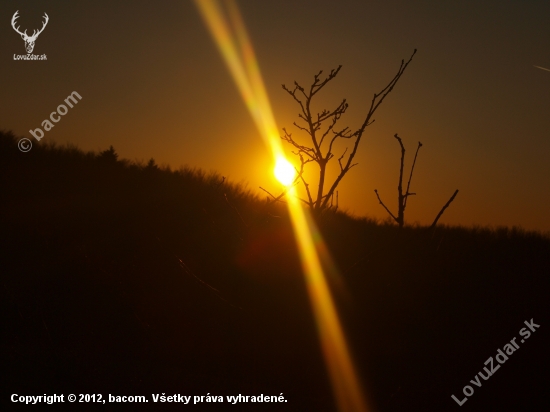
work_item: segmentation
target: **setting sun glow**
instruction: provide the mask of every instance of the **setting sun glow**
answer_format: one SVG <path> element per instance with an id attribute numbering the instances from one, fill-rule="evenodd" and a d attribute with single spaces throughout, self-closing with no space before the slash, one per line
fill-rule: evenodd
<path id="1" fill-rule="evenodd" d="M 299 250 L 305 278 L 325 360 L 332 383 L 337 405 L 340 412 L 367 412 L 368 410 L 340 322 L 329 286 L 326 280 L 322 260 L 326 261 L 330 260 L 330 255 L 314 222 L 306 209 L 300 204 L 294 187 L 290 186 L 287 194 L 288 206 Z M 263 138 L 272 153 L 276 163 L 274 171 L 275 177 L 286 186 L 291 185 L 297 172 L 284 156 L 276 125 L 254 52 L 241 16 L 234 0 L 227 0 L 222 3 L 216 0 L 194 0 L 207 25 Z"/>
<path id="2" fill-rule="evenodd" d="M 277 161 L 275 166 L 274 171 L 275 176 L 279 182 L 286 186 L 290 185 L 294 180 L 296 174 L 296 170 L 290 162 L 283 157 L 279 157 Z"/>

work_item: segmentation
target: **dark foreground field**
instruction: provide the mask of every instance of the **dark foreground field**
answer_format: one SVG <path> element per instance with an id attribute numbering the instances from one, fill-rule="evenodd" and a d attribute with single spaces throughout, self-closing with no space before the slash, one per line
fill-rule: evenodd
<path id="1" fill-rule="evenodd" d="M 217 176 L 189 170 L 170 172 L 153 164 L 138 165 L 118 160 L 113 150 L 97 154 L 37 145 L 28 153 L 20 153 L 14 137 L 6 133 L 0 134 L 1 247 L 0 252 L 1 351 L 2 403 L 22 410 L 34 407 L 9 402 L 11 394 L 29 395 L 58 394 L 146 395 L 148 404 L 126 406 L 139 410 L 163 410 L 171 406 L 153 402 L 152 394 L 224 396 L 224 403 L 176 404 L 178 408 L 213 411 L 231 410 L 334 411 L 335 407 L 320 348 L 290 224 L 284 206 L 267 204 Z M 548 411 L 550 340 L 550 240 L 538 234 L 506 229 L 408 228 L 402 230 L 337 213 L 328 213 L 316 219 L 341 274 L 341 279 L 330 279 L 358 370 L 375 411 Z M 481 388 L 470 382 L 493 356 L 515 337 L 519 347 L 487 381 L 478 378 Z M 225 395 L 282 395 L 288 402 L 279 404 L 228 404 Z M 526 339 L 519 332 L 531 318 L 540 327 Z M 450 396 L 464 399 L 463 389 L 468 384 L 475 392 L 461 407 Z M 71 409 L 91 409 L 91 405 L 80 403 Z"/>

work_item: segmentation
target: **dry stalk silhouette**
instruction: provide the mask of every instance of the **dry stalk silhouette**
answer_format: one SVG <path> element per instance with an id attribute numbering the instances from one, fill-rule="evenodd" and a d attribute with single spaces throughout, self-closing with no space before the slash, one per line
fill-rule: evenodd
<path id="1" fill-rule="evenodd" d="M 308 90 L 295 81 L 292 91 L 283 84 L 283 89 L 299 104 L 301 111 L 298 116 L 302 123 L 293 122 L 294 126 L 308 135 L 310 141 L 309 146 L 301 144 L 283 127 L 284 134 L 281 138 L 294 148 L 293 154 L 300 159 L 300 166 L 294 184 L 303 183 L 308 199 L 299 199 L 309 206 L 313 212 L 320 212 L 329 208 L 334 208 L 334 195 L 338 196 L 336 189 L 346 174 L 356 165 L 353 161 L 366 128 L 374 122 L 373 116 L 378 108 L 397 83 L 416 53 L 416 48 L 408 60 L 402 60 L 398 72 L 387 85 L 379 92 L 374 94 L 366 116 L 361 126 L 353 132 L 347 127 L 336 130 L 336 124 L 349 107 L 345 98 L 333 111 L 324 109 L 321 113 L 313 114 L 311 105 L 314 98 L 327 84 L 337 76 L 342 66 L 332 70 L 325 79 L 321 79 L 322 70 L 314 76 L 314 80 Z M 339 139 L 349 139 L 352 143 L 350 152 L 346 157 L 349 147 L 337 158 L 341 171 L 332 183 L 328 182 L 326 174 L 328 162 L 334 158 L 333 145 Z M 310 184 L 304 177 L 304 167 L 309 163 L 316 163 L 319 173 L 317 191 L 310 189 Z M 266 191 L 275 201 L 280 199 L 283 195 L 277 197 Z"/>
<path id="2" fill-rule="evenodd" d="M 406 151 L 401 138 L 400 138 L 397 133 L 394 136 L 399 143 L 401 149 L 400 170 L 398 186 L 398 212 L 396 217 L 383 202 L 378 193 L 377 189 L 374 190 L 379 202 L 400 227 L 401 229 L 404 225 L 404 218 L 408 197 L 416 194 L 409 191 L 412 178 L 419 150 L 423 145 L 419 141 L 416 151 L 405 192 L 403 192 L 403 188 L 402 181 L 403 183 L 404 160 Z M 459 190 L 457 189 L 440 211 L 429 228 L 434 228 L 444 212 L 455 198 Z"/>

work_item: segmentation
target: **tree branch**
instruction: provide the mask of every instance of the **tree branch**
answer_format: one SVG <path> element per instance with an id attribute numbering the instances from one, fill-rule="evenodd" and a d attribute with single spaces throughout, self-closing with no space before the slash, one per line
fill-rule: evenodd
<path id="1" fill-rule="evenodd" d="M 333 111 L 325 109 L 313 116 L 311 111 L 312 99 L 318 93 L 332 80 L 337 76 L 342 67 L 341 65 L 334 69 L 325 77 L 321 78 L 323 71 L 319 71 L 313 78 L 313 82 L 307 90 L 295 82 L 292 90 L 283 85 L 283 89 L 300 105 L 301 111 L 297 117 L 305 122 L 304 126 L 293 123 L 298 129 L 307 133 L 311 140 L 312 146 L 308 147 L 298 144 L 287 131 L 282 138 L 297 149 L 297 155 L 301 157 L 305 156 L 309 161 L 315 161 L 319 167 L 319 176 L 317 192 L 314 200 L 309 191 L 309 186 L 300 173 L 299 178 L 305 185 L 310 205 L 314 209 L 324 209 L 332 200 L 335 191 L 341 181 L 351 168 L 357 165 L 354 161 L 361 140 L 366 128 L 374 122 L 373 116 L 380 105 L 395 86 L 412 60 L 416 52 L 416 48 L 407 61 L 402 60 L 399 68 L 396 74 L 379 93 L 375 93 L 363 123 L 354 133 L 347 127 L 339 131 L 334 130 L 336 124 L 348 108 L 347 100 L 343 99 Z M 333 183 L 325 182 L 327 169 L 327 163 L 335 156 L 332 152 L 334 143 L 338 138 L 352 139 L 350 154 L 347 149 L 338 159 L 340 171 Z M 400 183 L 400 210 L 402 210 L 407 198 L 411 193 L 402 193 L 402 173 Z M 328 138 L 330 133 L 334 133 L 328 145 L 328 151 L 324 155 L 322 146 Z M 302 158 L 302 168 L 305 163 Z M 330 187 L 327 192 L 324 187 Z"/>
<path id="2" fill-rule="evenodd" d="M 379 195 L 377 190 L 375 188 L 374 192 L 375 192 L 380 204 L 381 204 L 390 215 L 397 223 L 398 221 L 398 220 L 386 206 L 382 201 Z"/>
<path id="3" fill-rule="evenodd" d="M 401 149 L 400 170 L 398 186 L 398 219 L 397 221 L 400 227 L 403 227 L 404 223 L 404 204 L 405 202 L 402 189 L 402 184 L 404 164 L 405 150 L 402 140 L 397 133 L 394 136 L 398 141 L 400 145 Z"/>
<path id="4" fill-rule="evenodd" d="M 406 208 L 407 200 L 409 195 L 415 195 L 415 193 L 410 193 L 409 190 L 412 177 L 417 157 L 419 150 L 422 146 L 422 142 L 418 142 L 418 146 L 415 155 L 411 169 L 406 191 L 404 205 L 404 209 Z"/>
<path id="5" fill-rule="evenodd" d="M 439 219 L 447 208 L 451 203 L 454 199 L 459 191 L 458 189 L 457 189 L 448 201 L 443 207 L 439 213 L 430 227 L 430 229 L 436 228 L 435 227 Z"/>
<path id="6" fill-rule="evenodd" d="M 374 94 L 370 107 L 364 122 L 360 128 L 349 137 L 357 136 L 353 145 L 353 149 L 350 154 L 344 168 L 333 183 L 328 193 L 332 193 L 336 188 L 345 175 L 351 167 L 354 158 L 357 152 L 358 147 L 364 132 L 367 127 L 374 122 L 373 116 L 377 109 L 385 98 L 393 89 L 393 88 L 400 78 L 412 60 L 417 50 L 415 49 L 409 59 L 405 64 L 403 59 L 397 73 L 387 86 L 382 91 L 377 94 Z M 376 100 L 381 96 L 382 96 L 378 101 Z"/>
<path id="7" fill-rule="evenodd" d="M 268 191 L 262 187 L 260 186 L 259 188 L 265 192 L 270 196 L 272 197 L 274 202 L 278 201 L 287 193 L 288 189 L 285 189 L 280 195 L 276 197 Z"/>

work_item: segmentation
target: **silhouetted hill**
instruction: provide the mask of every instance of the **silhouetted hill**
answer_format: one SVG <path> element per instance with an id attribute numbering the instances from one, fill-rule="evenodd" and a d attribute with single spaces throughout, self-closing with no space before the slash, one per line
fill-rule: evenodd
<path id="1" fill-rule="evenodd" d="M 212 404 L 186 405 L 198 410 L 239 410 L 334 411 L 333 402 L 289 219 L 284 204 L 271 204 L 215 174 L 186 168 L 174 171 L 153 163 L 141 164 L 119 159 L 113 147 L 100 153 L 86 153 L 76 148 L 37 144 L 27 153 L 19 152 L 15 135 L 0 132 L 1 254 L 2 383 L 4 402 L 13 393 L 24 395 L 62 394 L 146 395 L 150 402 L 136 408 L 155 410 L 168 406 L 152 403 L 151 394 L 216 395 L 285 395 L 287 404 Z M 342 276 L 330 279 L 355 359 L 377 411 L 447 411 L 460 409 L 450 395 L 463 399 L 462 387 L 470 385 L 476 391 L 461 408 L 474 411 L 503 410 L 544 411 L 549 406 L 545 393 L 548 383 L 550 238 L 517 229 L 407 227 L 402 230 L 367 219 L 357 219 L 342 213 L 328 212 L 315 219 Z M 505 346 L 531 318 L 539 327 L 480 388 L 471 383 L 487 359 Z"/>

